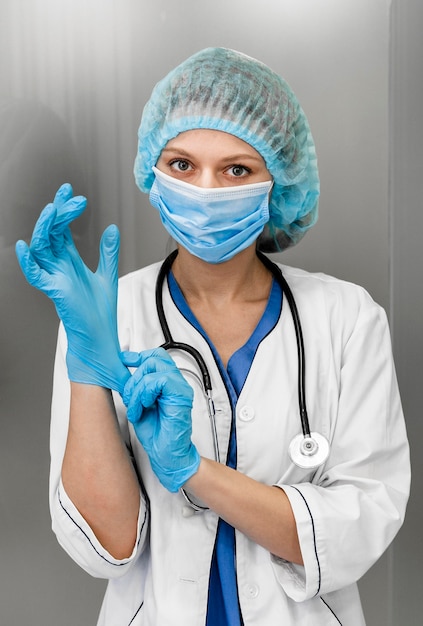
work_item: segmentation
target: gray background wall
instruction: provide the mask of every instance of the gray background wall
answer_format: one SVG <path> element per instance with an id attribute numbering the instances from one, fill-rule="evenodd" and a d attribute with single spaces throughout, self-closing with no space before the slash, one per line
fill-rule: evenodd
<path id="1" fill-rule="evenodd" d="M 322 181 L 321 218 L 299 247 L 281 256 L 285 262 L 328 273 L 363 284 L 390 313 L 397 367 L 412 446 L 414 475 L 412 496 L 405 526 L 388 552 L 360 583 L 369 626 L 412 626 L 422 623 L 420 610 L 422 545 L 422 457 L 419 453 L 422 355 L 422 257 L 420 237 L 423 232 L 422 201 L 422 123 L 423 88 L 421 71 L 423 6 L 419 0 L 264 0 L 260 2 L 173 0 L 74 0 L 68 3 L 51 0 L 1 0 L 0 15 L 0 624 L 7 626 L 94 626 L 106 583 L 89 578 L 60 550 L 51 532 L 47 498 L 49 451 L 49 412 L 52 366 L 57 326 L 56 315 L 48 300 L 27 285 L 18 270 L 12 247 L 17 238 L 29 238 L 35 217 L 65 179 L 89 199 L 89 211 L 74 227 L 80 248 L 90 265 L 95 264 L 99 233 L 113 220 L 122 230 L 121 273 L 163 257 L 168 242 L 155 212 L 134 186 L 132 170 L 140 112 L 154 83 L 175 64 L 203 46 L 222 45 L 239 49 L 268 63 L 288 80 L 307 112 L 316 141 Z"/>

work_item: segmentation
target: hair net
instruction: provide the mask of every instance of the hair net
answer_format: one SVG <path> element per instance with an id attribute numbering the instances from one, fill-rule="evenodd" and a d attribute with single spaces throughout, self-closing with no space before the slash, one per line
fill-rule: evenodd
<path id="1" fill-rule="evenodd" d="M 263 63 L 236 51 L 222 48 L 208 48 L 195 54 L 174 69 L 156 85 L 144 109 L 138 134 L 138 149 L 134 171 L 137 184 L 142 191 L 149 192 L 155 178 L 152 169 L 168 141 L 184 131 L 202 128 L 227 132 L 247 142 L 261 154 L 274 181 L 269 209 L 270 218 L 258 240 L 258 248 L 265 252 L 277 252 L 297 243 L 317 220 L 319 189 L 319 178 L 314 144 L 306 117 L 295 96 L 286 82 Z"/>

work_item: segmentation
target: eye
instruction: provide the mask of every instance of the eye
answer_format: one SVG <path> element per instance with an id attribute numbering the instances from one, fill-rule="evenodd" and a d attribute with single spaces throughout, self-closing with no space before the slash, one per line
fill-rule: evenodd
<path id="1" fill-rule="evenodd" d="M 250 169 L 242 165 L 237 164 L 228 168 L 227 171 L 230 175 L 238 178 L 247 176 L 251 173 Z"/>
<path id="2" fill-rule="evenodd" d="M 175 171 L 178 172 L 186 172 L 193 168 L 192 167 L 189 162 L 183 159 L 175 159 L 169 163 L 170 168 Z"/>

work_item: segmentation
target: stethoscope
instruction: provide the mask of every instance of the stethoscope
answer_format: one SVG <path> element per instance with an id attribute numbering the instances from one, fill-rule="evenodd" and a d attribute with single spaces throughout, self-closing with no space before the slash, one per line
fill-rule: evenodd
<path id="1" fill-rule="evenodd" d="M 330 448 L 329 443 L 324 436 L 316 432 L 311 432 L 306 405 L 305 392 L 305 354 L 302 330 L 297 307 L 293 294 L 280 268 L 264 255 L 257 250 L 257 256 L 278 282 L 288 302 L 295 330 L 297 346 L 298 362 L 298 401 L 302 432 L 293 438 L 289 446 L 288 452 L 293 463 L 302 469 L 316 469 L 326 461 L 329 455 Z M 212 434 L 215 460 L 220 462 L 220 456 L 217 432 L 215 410 L 212 394 L 211 378 L 204 359 L 199 351 L 191 345 L 185 343 L 174 341 L 165 316 L 163 304 L 163 284 L 179 251 L 175 250 L 164 260 L 157 277 L 155 294 L 157 312 L 160 324 L 165 340 L 161 347 L 167 350 L 180 350 L 189 354 L 195 361 L 200 371 L 202 387 L 206 398 Z M 198 511 L 207 509 L 194 503 L 183 489 L 183 494 L 191 506 Z"/>

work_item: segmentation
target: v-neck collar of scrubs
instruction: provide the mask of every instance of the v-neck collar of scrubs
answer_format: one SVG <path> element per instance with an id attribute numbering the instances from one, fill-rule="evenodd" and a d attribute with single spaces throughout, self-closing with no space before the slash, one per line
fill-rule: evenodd
<path id="1" fill-rule="evenodd" d="M 282 307 L 282 291 L 278 282 L 273 279 L 271 290 L 265 310 L 255 329 L 246 343 L 235 352 L 230 358 L 226 369 L 213 344 L 191 310 L 171 271 L 168 276 L 168 283 L 171 296 L 175 304 L 184 317 L 198 330 L 208 343 L 213 353 L 229 393 L 233 411 L 252 364 L 256 352 L 260 343 L 272 330 L 279 320 Z M 219 524 L 217 533 L 210 574 L 209 591 L 206 626 L 244 626 L 239 605 L 236 577 L 235 552 L 235 529 L 223 520 L 219 520 Z M 227 461 L 229 467 L 236 468 L 237 457 L 236 426 L 233 418 Z"/>
<path id="2" fill-rule="evenodd" d="M 278 282 L 273 279 L 271 289 L 266 307 L 256 327 L 247 342 L 232 354 L 225 369 L 221 359 L 215 347 L 190 308 L 172 272 L 168 276 L 168 283 L 171 296 L 176 306 L 189 323 L 196 328 L 209 344 L 225 382 L 230 382 L 230 386 L 234 392 L 231 396 L 231 400 L 234 405 L 241 392 L 258 347 L 262 340 L 272 331 L 280 316 L 282 304 L 282 293 Z"/>

